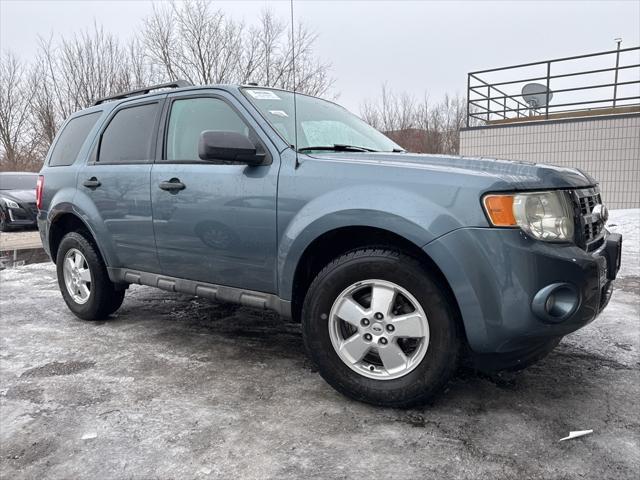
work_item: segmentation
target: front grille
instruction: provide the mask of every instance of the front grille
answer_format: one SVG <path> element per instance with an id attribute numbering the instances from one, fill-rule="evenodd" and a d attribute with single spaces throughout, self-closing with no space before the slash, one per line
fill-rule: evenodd
<path id="1" fill-rule="evenodd" d="M 591 223 L 584 226 L 584 237 L 587 242 L 591 241 L 599 236 L 605 226 L 601 223 Z"/>
<path id="2" fill-rule="evenodd" d="M 600 194 L 589 191 L 587 191 L 585 195 L 579 197 L 581 212 L 584 216 L 592 213 L 595 206 L 602 203 L 601 200 Z M 577 192 L 585 192 L 583 190 Z M 590 190 L 596 190 L 594 189 L 587 189 Z"/>
<path id="3" fill-rule="evenodd" d="M 605 224 L 601 216 L 594 214 L 594 209 L 597 205 L 602 204 L 601 196 L 597 187 L 576 190 L 572 193 L 576 204 L 576 237 L 577 242 L 580 246 L 588 251 L 592 251 L 598 248 L 604 242 L 604 232 Z"/>

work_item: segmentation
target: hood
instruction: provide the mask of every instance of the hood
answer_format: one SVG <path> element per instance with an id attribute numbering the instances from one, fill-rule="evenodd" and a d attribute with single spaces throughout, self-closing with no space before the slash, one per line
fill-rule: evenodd
<path id="1" fill-rule="evenodd" d="M 501 190 L 554 188 L 576 188 L 596 185 L 596 181 L 587 174 L 577 169 L 520 161 L 494 159 L 479 157 L 402 153 L 377 153 L 330 152 L 318 154 L 314 152 L 313 157 L 319 159 L 329 159 L 339 161 L 360 162 L 373 165 L 395 166 L 399 168 L 406 168 L 427 170 L 450 171 L 457 174 L 466 174 L 493 177 L 496 182 L 492 185 L 492 189 Z"/>
<path id="2" fill-rule="evenodd" d="M 0 197 L 4 197 L 13 200 L 17 202 L 28 203 L 35 203 L 36 201 L 35 189 L 28 190 L 0 190 Z"/>

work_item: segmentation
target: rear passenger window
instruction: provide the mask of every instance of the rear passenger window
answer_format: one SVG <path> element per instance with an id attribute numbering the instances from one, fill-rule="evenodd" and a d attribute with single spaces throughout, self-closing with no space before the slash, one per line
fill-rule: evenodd
<path id="1" fill-rule="evenodd" d="M 103 112 L 99 111 L 74 118 L 69 121 L 62 131 L 53 149 L 49 162 L 49 166 L 68 166 L 74 163 L 77 158 L 78 154 L 88 135 L 102 113 Z"/>
<path id="2" fill-rule="evenodd" d="M 155 103 L 125 108 L 117 112 L 108 125 L 102 136 L 98 159 L 98 163 L 134 163 L 150 161 L 159 107 L 159 103 Z"/>

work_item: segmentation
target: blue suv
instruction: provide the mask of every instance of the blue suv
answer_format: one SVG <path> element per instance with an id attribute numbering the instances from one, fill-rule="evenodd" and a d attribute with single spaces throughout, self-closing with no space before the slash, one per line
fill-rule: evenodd
<path id="1" fill-rule="evenodd" d="M 86 320 L 103 319 L 118 310 L 130 283 L 273 310 L 301 324 L 305 346 L 321 375 L 337 390 L 356 399 L 385 406 L 409 406 L 425 402 L 443 387 L 463 358 L 486 370 L 523 368 L 549 353 L 563 336 L 591 322 L 607 304 L 620 263 L 621 237 L 606 230 L 607 212 L 594 179 L 579 170 L 520 162 L 409 153 L 339 105 L 317 98 L 259 86 L 189 86 L 179 82 L 119 94 L 69 117 L 52 145 L 37 184 L 38 223 L 43 243 L 55 264 L 63 299 L 74 314 Z"/>

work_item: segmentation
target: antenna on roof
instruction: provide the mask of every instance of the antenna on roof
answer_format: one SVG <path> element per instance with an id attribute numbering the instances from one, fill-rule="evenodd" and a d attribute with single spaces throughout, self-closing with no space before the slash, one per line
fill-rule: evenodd
<path id="1" fill-rule="evenodd" d="M 553 92 L 544 85 L 537 83 L 527 83 L 522 89 L 521 95 L 530 108 L 530 115 L 532 115 L 538 108 L 547 106 L 553 97 Z"/>
<path id="2" fill-rule="evenodd" d="M 295 32 L 294 21 L 293 0 L 290 0 L 291 22 L 291 39 L 292 61 L 293 85 L 293 95 L 294 117 L 294 138 L 295 166 L 296 170 L 299 166 L 298 153 L 298 144 L 297 121 L 296 85 L 295 55 Z"/>

